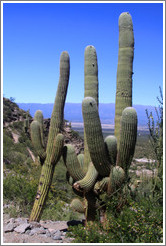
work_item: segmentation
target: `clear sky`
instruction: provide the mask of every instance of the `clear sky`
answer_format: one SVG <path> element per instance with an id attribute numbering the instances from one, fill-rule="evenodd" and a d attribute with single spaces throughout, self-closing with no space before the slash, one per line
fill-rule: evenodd
<path id="1" fill-rule="evenodd" d="M 138 3 L 113 3 L 109 2 L 105 3 L 56 3 L 31 3 L 28 2 L 24 3 L 3 3 L 3 95 L 8 98 L 13 96 L 16 102 L 53 103 L 55 96 L 59 78 L 59 60 L 61 52 L 67 50 L 70 56 L 70 78 L 67 98 L 66 102 L 74 102 L 81 103 L 84 96 L 84 50 L 87 45 L 92 45 L 96 48 L 98 60 L 99 80 L 99 101 L 102 103 L 115 103 L 116 83 L 116 77 L 118 58 L 118 21 L 119 15 L 123 12 L 129 12 L 132 16 L 134 31 L 135 44 L 133 68 L 133 104 L 148 105 L 158 105 L 156 98 L 159 94 L 159 86 L 163 87 L 163 4 L 160 2 Z"/>

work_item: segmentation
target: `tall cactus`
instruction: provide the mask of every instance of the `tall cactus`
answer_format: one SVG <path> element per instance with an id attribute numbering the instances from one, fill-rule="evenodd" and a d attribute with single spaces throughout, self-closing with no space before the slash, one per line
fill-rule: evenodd
<path id="1" fill-rule="evenodd" d="M 118 60 L 117 75 L 116 94 L 115 115 L 115 135 L 117 139 L 117 144 L 119 149 L 120 124 L 120 120 L 122 113 L 123 110 L 127 107 L 132 107 L 132 80 L 133 68 L 134 46 L 134 42 L 133 25 L 131 15 L 127 12 L 125 12 L 120 15 L 119 20 L 119 47 Z"/>
<path id="2" fill-rule="evenodd" d="M 60 59 L 60 75 L 59 82 L 54 105 L 51 118 L 48 139 L 47 146 L 45 152 L 41 152 L 45 154 L 44 159 L 44 163 L 42 167 L 37 193 L 33 207 L 30 217 L 30 221 L 39 221 L 46 198 L 51 184 L 55 166 L 59 160 L 61 156 L 63 148 L 64 137 L 61 133 L 64 119 L 64 107 L 67 91 L 69 79 L 70 63 L 69 56 L 67 52 L 62 52 Z M 32 142 L 35 138 L 37 149 L 43 150 L 43 144 L 41 126 L 39 122 L 41 119 L 41 114 L 37 114 L 34 122 L 32 122 L 31 128 Z M 40 146 L 37 146 L 37 142 L 38 142 Z"/>
<path id="3" fill-rule="evenodd" d="M 135 109 L 131 107 L 132 105 L 132 69 L 133 57 L 134 43 L 132 19 L 129 13 L 122 13 L 119 18 L 119 50 L 117 74 L 117 79 L 115 113 L 115 136 L 108 136 L 105 140 L 103 139 L 102 130 L 98 109 L 98 80 L 97 57 L 95 49 L 93 46 L 87 46 L 85 50 L 85 69 L 84 67 L 85 75 L 85 88 L 84 99 L 82 103 L 82 110 L 84 122 L 84 167 L 82 164 L 73 152 L 71 157 L 70 146 L 65 147 L 68 151 L 69 155 L 64 155 L 68 172 L 73 179 L 72 185 L 74 190 L 85 197 L 84 208 L 86 205 L 85 214 L 87 221 L 96 219 L 98 206 L 96 201 L 100 201 L 100 194 L 105 192 L 110 196 L 117 192 L 118 188 L 122 191 L 125 182 L 128 182 L 128 172 L 134 152 L 137 134 L 137 115 Z"/>

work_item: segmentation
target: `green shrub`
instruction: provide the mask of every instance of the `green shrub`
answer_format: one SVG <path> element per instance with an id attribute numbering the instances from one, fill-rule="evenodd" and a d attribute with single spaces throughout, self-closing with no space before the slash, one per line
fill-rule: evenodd
<path id="1" fill-rule="evenodd" d="M 116 216 L 110 212 L 107 215 L 107 222 L 104 228 L 98 223 L 88 223 L 86 227 L 80 225 L 75 227 L 70 227 L 69 231 L 69 235 L 75 238 L 74 242 L 77 243 L 160 243 L 163 241 L 162 216 L 162 212 L 159 208 L 154 208 L 149 204 L 148 200 L 144 200 L 142 205 L 134 202 L 130 202 L 129 204 L 125 206 L 119 216 Z"/>
<path id="2" fill-rule="evenodd" d="M 13 204 L 19 205 L 20 209 L 21 212 L 22 210 L 22 214 L 29 213 L 32 207 L 33 203 L 36 193 L 38 183 L 37 181 L 39 180 L 25 178 L 25 177 L 20 175 L 16 175 L 12 173 L 10 173 L 4 178 L 3 183 L 3 196 L 5 201 L 12 201 L 15 203 Z"/>

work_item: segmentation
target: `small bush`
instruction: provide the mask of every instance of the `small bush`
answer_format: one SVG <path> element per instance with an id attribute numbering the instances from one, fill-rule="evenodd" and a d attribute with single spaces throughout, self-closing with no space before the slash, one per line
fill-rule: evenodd
<path id="1" fill-rule="evenodd" d="M 3 182 L 3 196 L 6 201 L 13 201 L 17 206 L 18 204 L 24 216 L 24 213 L 28 213 L 29 214 L 33 204 L 36 193 L 37 188 L 38 184 L 38 180 L 33 179 L 29 180 L 29 179 L 24 177 L 24 176 L 19 175 L 15 175 L 12 173 L 7 175 Z"/>

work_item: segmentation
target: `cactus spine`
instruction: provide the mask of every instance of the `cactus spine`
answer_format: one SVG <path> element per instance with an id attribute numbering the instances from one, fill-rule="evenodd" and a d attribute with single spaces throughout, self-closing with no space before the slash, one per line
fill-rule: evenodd
<path id="1" fill-rule="evenodd" d="M 69 79 L 70 64 L 68 52 L 62 52 L 60 59 L 60 75 L 58 87 L 55 99 L 55 101 L 50 124 L 48 139 L 46 150 L 46 155 L 44 163 L 42 167 L 37 193 L 33 207 L 30 217 L 30 221 L 39 221 L 41 215 L 42 209 L 48 194 L 49 188 L 51 184 L 55 166 L 59 160 L 61 156 L 63 147 L 64 138 L 61 133 L 63 124 L 64 116 L 64 107 L 67 91 Z M 39 137 L 42 145 L 41 133 Z M 37 120 L 39 126 L 38 130 L 40 129 L 40 125 Z"/>
<path id="2" fill-rule="evenodd" d="M 132 82 L 133 66 L 134 48 L 134 44 L 133 25 L 131 15 L 127 12 L 125 12 L 120 15 L 119 20 L 119 49 L 118 60 L 117 75 L 116 94 L 115 115 L 115 135 L 117 138 L 117 144 L 119 149 L 120 126 L 120 120 L 122 113 L 123 110 L 127 107 L 132 107 Z"/>

